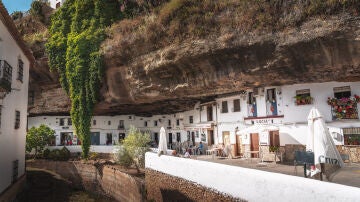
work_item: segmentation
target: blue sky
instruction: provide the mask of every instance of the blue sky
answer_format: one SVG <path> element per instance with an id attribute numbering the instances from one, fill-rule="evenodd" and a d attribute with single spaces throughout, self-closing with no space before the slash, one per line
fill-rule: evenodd
<path id="1" fill-rule="evenodd" d="M 8 11 L 9 14 L 13 13 L 15 11 L 25 11 L 29 10 L 32 0 L 2 0 L 3 3 Z"/>

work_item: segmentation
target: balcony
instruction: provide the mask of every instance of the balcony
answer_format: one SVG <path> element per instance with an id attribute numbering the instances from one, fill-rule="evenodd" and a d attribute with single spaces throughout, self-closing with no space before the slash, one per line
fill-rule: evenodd
<path id="1" fill-rule="evenodd" d="M 118 130 L 124 130 L 124 128 L 125 130 L 124 125 L 118 125 Z"/>
<path id="2" fill-rule="evenodd" d="M 336 99 L 338 98 L 328 98 L 328 100 L 327 102 L 331 107 L 332 116 L 333 120 L 352 119 L 359 119 L 357 105 L 360 101 L 360 97 L 356 95 L 353 96 L 355 97 Z"/>
<path id="3" fill-rule="evenodd" d="M 0 60 L 0 92 L 4 92 L 7 93 L 11 91 L 12 72 L 12 67 L 4 60 Z"/>
<path id="4" fill-rule="evenodd" d="M 268 101 L 266 104 L 267 116 L 276 116 L 278 115 L 277 106 L 277 102 L 275 101 Z"/>
<path id="5" fill-rule="evenodd" d="M 248 117 L 257 117 L 257 108 L 256 104 L 248 104 Z"/>

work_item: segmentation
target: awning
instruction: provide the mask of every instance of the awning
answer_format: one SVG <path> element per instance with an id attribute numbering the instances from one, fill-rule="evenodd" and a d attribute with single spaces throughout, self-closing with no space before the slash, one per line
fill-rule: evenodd
<path id="1" fill-rule="evenodd" d="M 239 135 L 253 133 L 258 133 L 266 131 L 275 131 L 279 130 L 279 127 L 274 125 L 257 124 L 251 126 L 240 130 L 236 132 L 236 135 Z"/>
<path id="2" fill-rule="evenodd" d="M 211 129 L 213 124 L 211 123 L 204 123 L 202 124 L 186 125 L 184 127 L 185 130 L 190 130 L 205 129 Z"/>

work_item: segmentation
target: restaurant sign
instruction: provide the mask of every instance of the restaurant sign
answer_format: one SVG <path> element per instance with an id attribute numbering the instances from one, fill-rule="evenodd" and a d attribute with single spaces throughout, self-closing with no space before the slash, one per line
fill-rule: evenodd
<path id="1" fill-rule="evenodd" d="M 261 119 L 251 119 L 245 120 L 245 124 L 255 124 L 253 125 L 259 124 L 263 125 L 264 124 L 278 124 L 282 123 L 282 118 L 265 118 Z"/>

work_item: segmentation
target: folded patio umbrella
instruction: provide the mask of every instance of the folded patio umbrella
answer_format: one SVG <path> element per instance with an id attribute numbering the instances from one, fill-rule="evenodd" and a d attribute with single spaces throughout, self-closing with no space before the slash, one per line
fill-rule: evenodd
<path id="1" fill-rule="evenodd" d="M 320 171 L 319 168 L 320 163 L 323 163 L 333 165 L 340 167 L 344 167 L 344 164 L 334 142 L 327 127 L 321 114 L 314 106 L 310 112 L 308 118 L 308 132 L 307 139 L 306 150 L 314 152 L 314 158 L 315 166 L 318 168 L 315 173 L 311 174 L 313 175 Z M 331 174 L 337 170 L 335 170 L 331 173 L 327 173 L 327 177 Z"/>
<path id="2" fill-rule="evenodd" d="M 158 155 L 161 155 L 161 153 L 163 154 L 167 154 L 167 146 L 166 133 L 164 127 L 161 127 L 160 132 L 160 136 L 158 148 Z"/>

